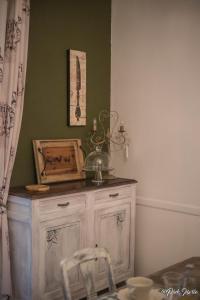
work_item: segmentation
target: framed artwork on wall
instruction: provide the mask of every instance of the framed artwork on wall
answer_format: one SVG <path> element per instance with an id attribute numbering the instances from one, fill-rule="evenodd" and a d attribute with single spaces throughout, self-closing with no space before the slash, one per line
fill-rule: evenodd
<path id="1" fill-rule="evenodd" d="M 57 140 L 33 140 L 33 147 L 34 153 L 37 178 L 38 183 L 46 183 L 66 181 L 71 180 L 82 179 L 86 176 L 83 171 L 84 160 L 83 157 L 83 153 L 81 149 L 81 139 L 59 139 Z"/>
<path id="2" fill-rule="evenodd" d="M 82 51 L 73 50 L 69 49 L 67 54 L 68 60 L 68 126 L 86 126 L 86 53 Z"/>

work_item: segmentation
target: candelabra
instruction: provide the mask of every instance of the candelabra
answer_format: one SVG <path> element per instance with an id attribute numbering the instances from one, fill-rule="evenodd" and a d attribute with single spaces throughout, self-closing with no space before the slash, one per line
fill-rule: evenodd
<path id="1" fill-rule="evenodd" d="M 85 162 L 85 171 L 91 171 L 95 172 L 95 177 L 92 181 L 98 185 L 103 182 L 102 171 L 110 171 L 114 169 L 110 165 L 110 152 L 113 151 L 125 150 L 125 157 L 128 158 L 128 148 L 129 142 L 126 130 L 125 129 L 124 123 L 119 121 L 119 116 L 118 112 L 114 111 L 109 112 L 103 109 L 99 114 L 98 119 L 96 118 L 93 119 L 93 124 L 92 129 L 87 140 L 87 143 L 91 152 L 87 155 Z M 107 151 L 103 151 L 103 146 L 106 146 Z"/>

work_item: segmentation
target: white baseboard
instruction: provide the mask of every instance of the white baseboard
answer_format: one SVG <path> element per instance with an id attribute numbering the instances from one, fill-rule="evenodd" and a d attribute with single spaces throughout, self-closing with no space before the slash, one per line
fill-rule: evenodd
<path id="1" fill-rule="evenodd" d="M 138 196 L 137 198 L 136 205 L 141 206 L 147 207 L 164 210 L 175 212 L 183 214 L 193 215 L 196 216 L 200 216 L 200 206 L 191 205 L 178 203 L 162 200 Z"/>

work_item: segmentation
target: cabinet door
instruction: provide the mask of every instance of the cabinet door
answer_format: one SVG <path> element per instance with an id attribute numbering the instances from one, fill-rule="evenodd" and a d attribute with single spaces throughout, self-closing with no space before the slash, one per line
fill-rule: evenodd
<path id="1" fill-rule="evenodd" d="M 61 260 L 65 258 L 69 258 L 73 255 L 75 251 L 85 247 L 85 242 L 86 238 L 85 233 L 86 229 L 85 218 L 85 213 L 78 213 L 70 216 L 58 218 L 41 223 L 41 234 L 40 257 L 40 281 L 41 299 L 63 299 L 61 281 L 61 271 L 60 264 Z M 78 271 L 74 270 L 70 275 L 71 286 L 72 290 L 81 288 L 80 277 Z"/>
<path id="2" fill-rule="evenodd" d="M 95 213 L 95 234 L 96 246 L 101 247 L 107 248 L 110 254 L 113 266 L 115 273 L 124 273 L 128 271 L 130 267 L 130 242 L 131 234 L 130 230 L 131 222 L 130 214 L 131 208 L 131 203 L 124 204 L 107 208 L 97 209 Z M 101 262 L 98 266 L 97 274 L 100 276 L 104 271 L 104 267 Z"/>

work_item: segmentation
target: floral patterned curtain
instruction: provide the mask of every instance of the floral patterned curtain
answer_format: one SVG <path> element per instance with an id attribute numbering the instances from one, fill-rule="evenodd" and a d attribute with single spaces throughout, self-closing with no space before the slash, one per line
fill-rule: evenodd
<path id="1" fill-rule="evenodd" d="M 29 16 L 30 12 L 29 5 L 29 0 L 0 0 L 0 238 L 1 236 L 0 245 L 1 255 L 0 259 L 1 263 L 1 295 L 11 295 L 12 290 L 10 266 L 9 245 L 8 223 L 7 216 L 7 202 L 10 180 L 15 158 L 21 124 L 26 74 L 28 41 L 29 27 Z"/>

